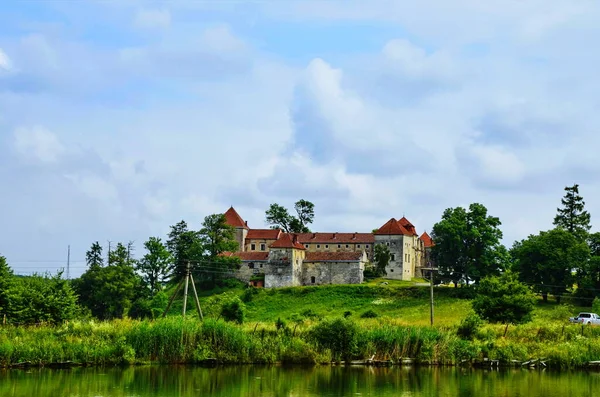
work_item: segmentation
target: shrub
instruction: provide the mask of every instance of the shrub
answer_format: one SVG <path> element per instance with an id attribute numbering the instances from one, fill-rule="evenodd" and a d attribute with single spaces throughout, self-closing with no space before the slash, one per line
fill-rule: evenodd
<path id="1" fill-rule="evenodd" d="M 307 318 L 314 319 L 320 318 L 320 317 L 313 309 L 309 308 L 310 309 L 304 309 L 306 310 L 302 311 L 301 315 Z"/>
<path id="2" fill-rule="evenodd" d="M 476 312 L 471 312 L 463 319 L 459 326 L 457 330 L 457 335 L 463 339 L 472 340 L 476 334 L 483 323 L 483 321 Z"/>
<path id="3" fill-rule="evenodd" d="M 357 350 L 358 329 L 355 323 L 348 319 L 339 318 L 332 320 L 327 320 L 320 323 L 313 327 L 309 332 L 309 337 L 315 341 L 317 345 L 330 350 L 335 361 L 341 357 L 345 360 L 349 360 Z"/>
<path id="4" fill-rule="evenodd" d="M 597 297 L 595 297 L 592 303 L 592 311 L 597 314 L 600 313 L 600 299 Z"/>
<path id="5" fill-rule="evenodd" d="M 246 309 L 245 305 L 240 299 L 236 297 L 223 304 L 221 311 L 221 315 L 228 321 L 234 321 L 240 324 L 244 323 Z"/>
<path id="6" fill-rule="evenodd" d="M 275 323 L 275 325 L 277 330 L 283 329 L 287 326 L 286 325 L 285 321 L 280 318 L 278 318 Z"/>
<path id="7" fill-rule="evenodd" d="M 346 318 L 347 318 L 351 316 L 352 314 L 352 312 L 350 311 L 345 311 L 343 315 L 345 319 Z"/>
<path id="8" fill-rule="evenodd" d="M 360 317 L 363 318 L 374 318 L 378 317 L 378 315 L 374 310 L 370 309 L 362 313 Z"/>

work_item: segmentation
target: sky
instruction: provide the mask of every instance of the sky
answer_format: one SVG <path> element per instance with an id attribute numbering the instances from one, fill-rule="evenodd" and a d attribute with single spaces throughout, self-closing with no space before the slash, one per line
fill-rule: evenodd
<path id="1" fill-rule="evenodd" d="M 170 226 L 185 219 L 191 228 L 199 229 L 205 216 L 235 207 L 252 228 L 265 228 L 264 212 L 272 202 L 291 208 L 299 198 L 315 203 L 314 231 L 368 232 L 394 217 L 406 216 L 420 232 L 431 230 L 446 208 L 482 203 L 501 220 L 505 245 L 550 228 L 565 186 L 578 183 L 595 227 L 600 208 L 600 134 L 600 51 L 600 2 L 588 0 L 511 0 L 335 1 L 301 0 L 227 1 L 176 0 L 168 1 L 27 1 L 3 0 L 0 9 L 0 252 L 18 274 L 65 269 L 69 245 L 71 277 L 85 271 L 85 252 L 95 240 L 104 245 L 134 241 L 136 257 L 144 255 L 143 242 L 151 236 L 166 237 Z"/>

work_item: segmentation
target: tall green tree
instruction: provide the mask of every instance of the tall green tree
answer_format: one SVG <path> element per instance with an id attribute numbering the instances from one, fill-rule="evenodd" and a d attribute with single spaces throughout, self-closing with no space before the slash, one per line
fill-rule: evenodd
<path id="1" fill-rule="evenodd" d="M 557 209 L 557 214 L 554 219 L 554 225 L 564 229 L 575 236 L 577 239 L 582 241 L 586 239 L 588 233 L 591 228 L 590 222 L 591 216 L 585 209 L 585 203 L 582 196 L 579 193 L 579 184 L 575 184 L 572 186 L 568 186 L 563 190 L 567 191 L 561 201 L 562 207 Z"/>
<path id="2" fill-rule="evenodd" d="M 549 231 L 541 232 L 537 235 L 530 235 L 528 238 L 514 244 L 511 253 L 513 261 L 513 267 L 519 274 L 520 280 L 533 286 L 534 290 L 541 294 L 546 302 L 549 294 L 554 295 L 557 301 L 571 288 L 575 280 L 572 273 L 572 269 L 577 269 L 583 264 L 588 262 L 590 253 L 587 244 L 578 240 L 574 235 L 561 228 L 557 228 Z"/>
<path id="3" fill-rule="evenodd" d="M 200 235 L 197 231 L 190 230 L 186 222 L 182 220 L 171 228 L 166 245 L 173 258 L 171 274 L 173 279 L 179 279 L 186 274 L 186 266 L 188 261 L 199 261 L 203 259 L 203 253 L 204 249 Z"/>
<path id="4" fill-rule="evenodd" d="M 600 295 L 600 233 L 597 232 L 589 234 L 587 241 L 590 253 L 590 258 L 586 261 L 580 262 L 576 274 L 577 289 L 575 295 L 579 298 L 585 300 L 587 304 L 596 297 Z"/>
<path id="5" fill-rule="evenodd" d="M 308 225 L 312 223 L 314 219 L 314 204 L 309 201 L 301 199 L 295 203 L 296 216 L 290 214 L 286 208 L 276 203 L 271 204 L 265 215 L 266 222 L 273 228 L 278 228 L 288 233 L 305 233 L 310 232 Z"/>
<path id="6" fill-rule="evenodd" d="M 502 235 L 499 218 L 488 215 L 486 207 L 477 203 L 472 203 L 466 211 L 463 207 L 451 208 L 445 210 L 440 221 L 433 226 L 432 238 L 436 243 L 432 248 L 431 257 L 440 270 L 440 278 L 453 281 L 457 285 L 461 282 L 478 281 L 482 278 L 491 275 L 496 275 L 507 266 L 509 256 L 506 249 L 501 243 Z"/>
<path id="7" fill-rule="evenodd" d="M 9 311 L 10 300 L 10 291 L 14 282 L 14 275 L 6 260 L 6 258 L 0 255 L 0 317 L 8 315 Z M 2 319 L 0 318 L 0 322 Z"/>
<path id="8" fill-rule="evenodd" d="M 482 318 L 489 321 L 494 322 L 518 324 L 529 322 L 532 318 L 532 313 L 535 307 L 536 299 L 534 294 L 529 287 L 519 281 L 517 275 L 509 270 L 500 276 L 489 276 L 482 279 L 476 288 L 477 294 L 472 303 L 474 311 Z"/>
<path id="9" fill-rule="evenodd" d="M 136 299 L 140 294 L 142 283 L 141 277 L 135 272 L 133 260 L 128 256 L 126 246 L 120 243 L 114 251 L 111 251 L 109 265 L 102 267 L 96 266 L 94 262 L 89 262 L 88 268 L 79 279 L 74 280 L 73 284 L 79 296 L 79 302 L 90 310 L 93 316 L 102 319 L 120 318 L 126 315 Z"/>
<path id="10" fill-rule="evenodd" d="M 200 276 L 214 281 L 237 267 L 240 262 L 239 258 L 220 255 L 226 252 L 235 252 L 239 250 L 239 246 L 235 238 L 235 229 L 227 224 L 226 219 L 224 214 L 213 214 L 205 217 L 201 229 L 198 234 L 201 242 L 202 250 L 202 259 L 196 269 L 196 273 Z"/>
<path id="11" fill-rule="evenodd" d="M 143 244 L 147 252 L 144 256 L 137 264 L 136 268 L 142 275 L 144 281 L 150 289 L 152 295 L 154 295 L 161 290 L 164 283 L 168 281 L 172 264 L 172 257 L 170 253 L 159 237 L 151 237 Z"/>
<path id="12" fill-rule="evenodd" d="M 103 265 L 102 246 L 97 242 L 95 242 L 86 253 L 86 262 L 89 267 L 102 267 Z"/>
<path id="13" fill-rule="evenodd" d="M 386 268 L 388 266 L 391 259 L 391 253 L 388 246 L 383 244 L 376 244 L 374 247 L 374 258 L 373 256 L 375 267 L 375 271 L 376 275 L 380 277 L 387 275 Z"/>

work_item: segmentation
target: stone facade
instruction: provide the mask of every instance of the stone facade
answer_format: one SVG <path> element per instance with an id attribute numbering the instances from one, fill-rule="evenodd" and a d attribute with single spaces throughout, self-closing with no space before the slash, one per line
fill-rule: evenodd
<path id="1" fill-rule="evenodd" d="M 309 233 L 289 234 L 277 229 L 251 229 L 232 207 L 225 214 L 227 223 L 236 229 L 236 239 L 241 247 L 239 252 L 226 254 L 240 257 L 242 264 L 236 275 L 241 280 L 248 282 L 264 276 L 264 286 L 268 288 L 304 285 L 337 284 L 349 284 L 362 283 L 364 270 L 372 257 L 375 245 L 384 244 L 388 246 L 392 255 L 390 263 L 386 269 L 388 278 L 404 280 L 408 280 L 421 275 L 420 269 L 425 265 L 426 248 L 430 248 L 433 244 L 426 232 L 419 238 L 414 227 L 404 216 L 399 220 L 392 218 L 373 233 Z"/>

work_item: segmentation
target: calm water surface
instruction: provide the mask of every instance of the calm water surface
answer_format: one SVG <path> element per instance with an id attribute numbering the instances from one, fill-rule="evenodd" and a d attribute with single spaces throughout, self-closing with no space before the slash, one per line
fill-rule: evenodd
<path id="1" fill-rule="evenodd" d="M 425 368 L 411 369 L 395 367 L 391 368 L 335 367 L 293 368 L 245 366 L 241 367 L 209 368 L 160 366 L 147 367 L 75 369 L 69 370 L 34 369 L 30 370 L 0 370 L 0 397 L 97 397 L 198 396 L 370 396 L 504 396 L 508 397 L 523 396 L 557 397 L 576 396 L 600 396 L 600 374 L 583 372 L 549 372 L 522 370 L 502 370 L 498 371 L 468 370 L 452 368 Z"/>

